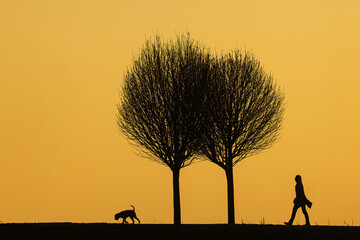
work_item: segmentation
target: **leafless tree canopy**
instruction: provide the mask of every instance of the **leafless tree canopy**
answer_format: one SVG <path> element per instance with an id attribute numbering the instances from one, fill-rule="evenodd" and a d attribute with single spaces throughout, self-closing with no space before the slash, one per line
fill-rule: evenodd
<path id="1" fill-rule="evenodd" d="M 228 204 L 228 224 L 235 224 L 234 202 L 233 166 L 243 159 L 269 148 L 278 137 L 284 110 L 284 94 L 274 83 L 271 76 L 265 72 L 252 54 L 236 51 L 217 57 L 210 56 L 209 51 L 200 46 L 198 42 L 192 41 L 188 35 L 177 36 L 176 41 L 163 42 L 160 36 L 146 42 L 138 57 L 134 59 L 132 66 L 125 75 L 120 104 L 118 106 L 118 127 L 142 152 L 161 164 L 167 165 L 173 172 L 174 224 L 181 224 L 179 181 L 180 169 L 192 163 L 198 154 L 202 154 L 225 170 L 227 180 Z"/>
<path id="2" fill-rule="evenodd" d="M 228 206 L 228 224 L 235 224 L 234 195 L 233 166 L 243 159 L 269 148 L 278 137 L 284 110 L 283 104 L 284 100 L 284 96 L 282 92 L 274 83 L 271 76 L 265 73 L 260 64 L 250 53 L 243 53 L 235 51 L 215 58 L 211 65 L 211 75 L 209 83 L 206 86 L 206 95 L 205 99 L 207 108 L 203 109 L 204 113 L 207 117 L 202 145 L 202 153 L 211 161 L 218 165 L 225 170 L 227 182 Z"/>
<path id="3" fill-rule="evenodd" d="M 203 140 L 203 152 L 209 159 L 223 168 L 233 167 L 238 162 L 245 158 L 271 147 L 274 142 L 278 137 L 284 110 L 284 94 L 274 83 L 271 75 L 266 73 L 252 54 L 245 52 L 235 51 L 228 54 L 217 57 L 213 64 L 211 82 L 208 86 L 208 106 L 211 106 L 213 114 L 209 115 L 208 124 L 209 127 Z"/>
<path id="4" fill-rule="evenodd" d="M 203 121 L 200 111 L 203 103 L 203 88 L 209 73 L 210 55 L 198 42 L 194 41 L 187 35 L 178 36 L 176 40 L 164 42 L 158 34 L 153 40 L 148 40 L 143 47 L 138 57 L 134 59 L 132 66 L 125 75 L 121 98 L 121 102 L 118 106 L 118 117 L 117 121 L 119 129 L 145 154 L 161 164 L 165 164 L 172 169 L 179 169 L 192 163 L 199 148 L 199 142 Z"/>

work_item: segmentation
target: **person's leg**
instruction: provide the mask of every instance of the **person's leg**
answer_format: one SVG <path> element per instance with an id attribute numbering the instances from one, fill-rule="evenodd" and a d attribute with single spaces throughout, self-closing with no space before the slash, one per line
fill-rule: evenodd
<path id="1" fill-rule="evenodd" d="M 304 204 L 302 207 L 301 205 L 302 211 L 305 217 L 307 227 L 308 226 L 310 226 L 310 223 L 308 214 L 306 210 L 306 206 Z"/>
<path id="2" fill-rule="evenodd" d="M 289 222 L 285 222 L 286 225 L 292 225 L 293 222 L 295 218 L 297 210 L 299 207 L 298 205 L 294 204 L 294 206 L 292 211 L 291 220 L 290 218 Z"/>

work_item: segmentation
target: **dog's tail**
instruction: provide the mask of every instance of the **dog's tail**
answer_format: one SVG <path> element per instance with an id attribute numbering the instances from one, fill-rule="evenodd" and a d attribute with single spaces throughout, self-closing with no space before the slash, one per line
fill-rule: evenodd
<path id="1" fill-rule="evenodd" d="M 129 205 L 133 208 L 133 211 L 135 211 L 135 207 L 133 205 Z"/>

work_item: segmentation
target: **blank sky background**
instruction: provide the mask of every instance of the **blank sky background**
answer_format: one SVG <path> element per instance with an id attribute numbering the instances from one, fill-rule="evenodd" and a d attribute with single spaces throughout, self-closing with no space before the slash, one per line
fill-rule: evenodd
<path id="1" fill-rule="evenodd" d="M 173 38 L 178 33 L 189 31 L 193 38 L 219 52 L 237 48 L 251 50 L 285 91 L 287 106 L 281 137 L 270 150 L 237 163 L 234 171 L 236 223 L 259 223 L 264 216 L 266 223 L 280 224 L 289 219 L 294 196 L 295 174 L 302 174 L 306 195 L 314 204 L 309 213 L 312 224 L 360 224 L 360 154 L 358 149 L 360 133 L 360 70 L 360 1 L 355 1 L 186 1 L 56 1 L 0 1 L 0 222 L 72 221 L 79 222 L 113 222 L 114 213 L 134 205 L 139 218 L 145 223 L 172 223 L 172 177 L 169 169 L 136 155 L 135 150 L 118 131 L 115 122 L 116 106 L 124 72 L 147 38 L 158 32 L 166 38 Z M 227 219 L 225 172 L 210 162 L 202 162 L 183 169 L 180 176 L 182 223 L 225 223 Z M 301 210 L 294 223 L 304 223 Z"/>

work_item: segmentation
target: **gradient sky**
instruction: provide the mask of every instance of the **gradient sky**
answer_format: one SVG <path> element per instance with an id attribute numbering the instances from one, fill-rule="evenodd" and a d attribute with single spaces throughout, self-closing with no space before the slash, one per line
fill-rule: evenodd
<path id="1" fill-rule="evenodd" d="M 188 30 L 195 39 L 220 52 L 237 48 L 251 50 L 286 92 L 287 107 L 281 137 L 270 150 L 239 162 L 234 169 L 235 199 L 235 215 L 237 223 L 259 223 L 263 217 L 266 223 L 280 224 L 289 219 L 294 196 L 295 174 L 302 175 L 306 195 L 314 203 L 309 215 L 312 224 L 360 225 L 360 154 L 359 149 L 360 125 L 360 0 L 335 0 L 271 1 L 265 0 L 209 1 L 62 0 L 0 0 L 0 222 L 43 222 L 56 221 L 89 222 L 114 222 L 113 215 L 117 212 L 135 206 L 139 218 L 145 223 L 172 223 L 172 175 L 168 168 L 138 156 L 133 148 L 117 129 L 115 120 L 119 89 L 122 83 L 124 72 L 147 38 L 157 31 L 169 38 Z M 182 169 L 180 177 L 182 223 L 227 223 L 225 172 L 212 163 L 205 161 Z M 294 224 L 304 224 L 304 218 L 300 210 Z"/>

